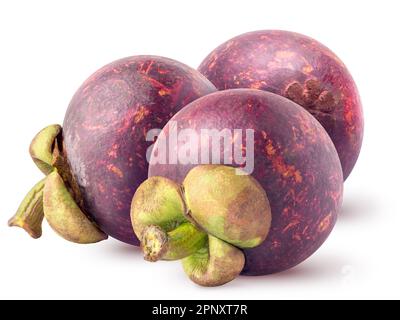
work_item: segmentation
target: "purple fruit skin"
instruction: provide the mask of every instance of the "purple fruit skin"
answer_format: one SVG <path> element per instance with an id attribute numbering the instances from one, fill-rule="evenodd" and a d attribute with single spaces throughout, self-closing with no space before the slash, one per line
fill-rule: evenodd
<path id="1" fill-rule="evenodd" d="M 168 137 L 172 120 L 177 122 L 178 134 L 184 129 L 190 128 L 195 130 L 198 136 L 201 129 L 254 129 L 254 142 L 255 166 L 252 175 L 261 183 L 267 194 L 272 208 L 272 228 L 267 238 L 260 246 L 245 251 L 246 264 L 242 274 L 249 275 L 262 275 L 283 271 L 296 265 L 314 253 L 326 239 L 334 226 L 342 202 L 343 178 L 339 157 L 331 140 L 321 125 L 305 110 L 293 102 L 278 95 L 259 90 L 245 89 L 233 89 L 210 94 L 191 103 L 174 116 L 162 132 Z M 154 159 L 161 154 L 159 137 L 153 151 L 148 176 L 163 176 L 181 182 L 189 170 L 196 165 L 190 164 L 157 164 Z M 179 141 L 177 151 L 187 142 Z M 243 142 L 242 147 L 245 153 L 247 146 Z M 200 148 L 196 148 L 200 156 Z M 166 150 L 169 152 L 169 143 Z"/>
<path id="2" fill-rule="evenodd" d="M 146 159 L 146 150 L 152 143 L 144 140 L 149 129 L 162 128 L 173 115 L 187 104 L 204 95 L 216 91 L 215 87 L 197 71 L 177 61 L 157 56 L 135 56 L 116 61 L 102 68 L 92 75 L 78 90 L 71 101 L 66 114 L 63 127 L 64 146 L 71 170 L 83 194 L 84 209 L 108 235 L 127 243 L 135 245 L 140 244 L 131 227 L 130 212 L 131 200 L 137 187 L 147 178 L 148 166 Z"/>
<path id="3" fill-rule="evenodd" d="M 362 144 L 364 124 L 362 107 L 357 88 L 349 72 L 344 64 L 331 50 L 312 38 L 293 32 L 274 30 L 252 32 L 237 36 L 221 45 L 209 54 L 201 64 L 198 70 L 203 74 L 220 90 L 239 88 L 250 88 L 264 90 L 284 96 L 301 105 L 313 115 L 325 128 L 333 141 L 340 157 L 345 179 L 349 176 L 358 158 Z"/>

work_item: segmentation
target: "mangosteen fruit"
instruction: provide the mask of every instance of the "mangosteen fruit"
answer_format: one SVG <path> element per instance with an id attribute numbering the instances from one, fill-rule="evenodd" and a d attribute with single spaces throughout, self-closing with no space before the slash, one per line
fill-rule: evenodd
<path id="1" fill-rule="evenodd" d="M 81 243 L 96 242 L 105 239 L 109 235 L 126 243 L 138 245 L 130 220 L 130 204 L 136 188 L 147 178 L 148 166 L 147 155 L 148 149 L 154 141 L 153 130 L 160 130 L 174 114 L 187 104 L 200 97 L 217 90 L 212 83 L 197 71 L 179 62 L 167 58 L 155 56 L 133 56 L 116 61 L 103 67 L 86 80 L 74 95 L 66 113 L 63 126 L 53 125 L 42 130 L 33 140 L 30 149 L 31 156 L 39 168 L 48 177 L 34 186 L 23 201 L 14 217 L 10 219 L 9 225 L 22 227 L 34 238 L 40 237 L 42 220 L 45 216 L 54 230 L 68 240 Z"/>
<path id="2" fill-rule="evenodd" d="M 310 256 L 324 243 L 334 226 L 342 202 L 343 180 L 341 164 L 332 140 L 318 121 L 302 107 L 287 98 L 268 92 L 254 89 L 232 89 L 209 94 L 189 104 L 171 119 L 159 135 L 152 151 L 148 177 L 164 177 L 184 186 L 186 206 L 193 208 L 189 217 L 201 224 L 203 230 L 220 239 L 241 248 L 245 256 L 245 265 L 241 273 L 247 275 L 263 275 L 286 270 L 298 264 Z M 239 201 L 245 195 L 236 183 L 228 187 L 222 178 L 210 178 L 205 172 L 195 187 L 191 185 L 189 171 L 200 164 L 206 165 L 217 164 L 236 167 L 255 178 L 266 193 L 271 208 L 272 222 L 266 239 L 259 243 L 265 236 L 261 229 L 252 235 L 248 230 L 256 230 L 257 223 L 267 230 L 257 214 L 258 203 L 254 200 L 251 219 L 241 220 L 240 207 L 228 206 L 231 200 Z M 215 192 L 219 197 L 217 202 L 210 201 Z"/>
<path id="3" fill-rule="evenodd" d="M 363 116 L 362 107 L 357 87 L 345 65 L 332 51 L 317 41 L 304 35 L 292 32 L 275 30 L 266 30 L 242 34 L 222 44 L 210 53 L 197 69 L 203 74 L 220 90 L 240 88 L 249 88 L 263 90 L 275 93 L 290 99 L 303 107 L 317 119 L 327 131 L 334 143 L 340 158 L 345 179 L 349 176 L 356 162 L 360 152 L 363 136 Z"/>

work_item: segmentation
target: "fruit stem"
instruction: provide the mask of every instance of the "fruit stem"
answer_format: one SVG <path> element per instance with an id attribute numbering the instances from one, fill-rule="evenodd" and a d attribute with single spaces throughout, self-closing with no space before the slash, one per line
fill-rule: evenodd
<path id="1" fill-rule="evenodd" d="M 44 216 L 43 207 L 43 192 L 46 178 L 44 178 L 35 185 L 28 193 L 23 200 L 18 209 L 15 215 L 9 220 L 8 225 L 11 226 L 16 226 L 22 228 L 33 238 L 38 239 L 42 234 L 42 227 L 41 227 Z"/>
<path id="2" fill-rule="evenodd" d="M 170 232 L 167 232 L 158 226 L 154 225 L 149 225 L 143 230 L 142 237 L 141 246 L 144 253 L 144 259 L 148 261 L 154 262 L 161 259 L 166 260 L 179 260 L 191 255 L 196 252 L 206 244 L 207 240 L 207 234 L 199 230 L 199 229 L 189 222 L 186 222 L 181 224 Z"/>

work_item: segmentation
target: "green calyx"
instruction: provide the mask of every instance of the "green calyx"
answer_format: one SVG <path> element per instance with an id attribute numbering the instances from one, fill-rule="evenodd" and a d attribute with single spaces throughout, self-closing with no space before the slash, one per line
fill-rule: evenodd
<path id="1" fill-rule="evenodd" d="M 66 159 L 62 151 L 62 129 L 60 125 L 52 125 L 43 129 L 36 135 L 32 141 L 29 149 L 31 157 L 37 166 L 46 176 L 30 190 L 23 200 L 16 213 L 9 221 L 9 226 L 17 226 L 22 228 L 28 232 L 33 238 L 39 238 L 42 233 L 42 222 L 45 217 L 53 229 L 66 240 L 78 243 L 94 243 L 108 238 L 86 215 L 79 207 L 76 201 L 80 202 L 80 192 L 69 170 Z"/>
<path id="2" fill-rule="evenodd" d="M 219 165 L 202 165 L 196 167 L 189 172 L 185 178 L 183 184 L 185 192 L 185 200 L 187 205 L 190 210 L 190 216 L 210 234 L 216 237 L 240 248 L 252 248 L 262 243 L 265 239 L 269 231 L 271 222 L 271 211 L 268 199 L 264 190 L 258 182 L 251 176 L 238 173 L 236 168 Z"/>
<path id="3" fill-rule="evenodd" d="M 59 125 L 56 124 L 48 126 L 40 131 L 33 139 L 31 143 L 29 148 L 29 152 L 34 162 L 41 171 L 46 175 L 52 172 L 54 168 L 52 167 L 54 143 L 61 132 L 63 128 Z"/>
<path id="4" fill-rule="evenodd" d="M 46 178 L 44 178 L 31 189 L 24 198 L 14 216 L 9 220 L 8 225 L 11 226 L 15 226 L 23 228 L 29 235 L 35 239 L 40 238 L 42 234 L 42 222 L 44 218 L 43 203 L 43 194 Z M 60 135 L 61 129 L 60 125 L 55 124 L 48 126 L 35 135 L 30 145 L 29 150 L 31 156 L 34 162 L 37 166 L 46 176 L 54 170 L 52 163 L 53 159 L 53 151 L 56 139 Z"/>
<path id="5" fill-rule="evenodd" d="M 206 234 L 187 221 L 185 214 L 187 209 L 184 201 L 181 187 L 173 181 L 162 177 L 152 177 L 141 184 L 134 195 L 131 206 L 131 218 L 133 227 L 136 234 L 141 243 L 145 259 L 149 261 L 166 260 L 178 260 L 196 251 L 201 247 L 205 240 Z"/>
<path id="6" fill-rule="evenodd" d="M 237 277 L 243 269 L 245 262 L 245 258 L 243 252 L 234 246 L 224 241 L 210 235 L 209 234 L 207 245 L 203 247 L 193 254 L 187 257 L 182 260 L 183 267 L 185 272 L 192 281 L 203 286 L 218 286 L 231 281 Z"/>
<path id="7" fill-rule="evenodd" d="M 93 224 L 81 210 L 76 203 L 71 194 L 68 190 L 63 180 L 56 170 L 54 171 L 47 177 L 44 189 L 43 200 L 44 214 L 49 224 L 57 234 L 58 234 L 66 240 L 76 243 L 83 244 L 95 243 L 107 239 L 107 236 Z"/>
<path id="8" fill-rule="evenodd" d="M 215 286 L 224 284 L 232 280 L 240 274 L 245 262 L 244 253 L 238 248 L 249 248 L 257 246 L 265 240 L 271 224 L 271 213 L 268 200 L 264 190 L 253 178 L 245 175 L 237 175 L 236 169 L 224 166 L 209 165 L 196 167 L 189 172 L 181 186 L 173 181 L 162 177 L 152 177 L 145 181 L 137 190 L 132 200 L 131 217 L 134 230 L 141 243 L 145 259 L 149 261 L 168 260 L 177 260 L 182 259 L 183 267 L 189 278 L 199 285 L 208 286 Z"/>
<path id="9" fill-rule="evenodd" d="M 15 215 L 8 222 L 9 226 L 14 226 L 22 228 L 34 239 L 41 237 L 42 233 L 42 222 L 44 217 L 43 210 L 43 191 L 46 179 L 42 179 L 30 190 L 21 203 Z"/>
<path id="10" fill-rule="evenodd" d="M 131 205 L 131 219 L 136 236 L 141 240 L 143 231 L 144 228 L 150 225 L 157 225 L 167 232 L 171 231 L 186 220 L 184 215 L 186 210 L 185 204 L 183 200 L 182 193 L 180 186 L 173 181 L 162 177 L 152 177 L 141 184 L 135 193 Z"/>

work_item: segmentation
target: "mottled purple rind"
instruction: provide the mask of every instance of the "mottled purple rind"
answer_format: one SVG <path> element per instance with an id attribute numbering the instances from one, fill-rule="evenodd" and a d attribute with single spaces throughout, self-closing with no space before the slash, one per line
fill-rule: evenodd
<path id="1" fill-rule="evenodd" d="M 136 188 L 147 178 L 148 164 L 146 160 L 146 150 L 153 143 L 145 141 L 146 134 L 150 129 L 162 128 L 173 115 L 187 104 L 204 95 L 216 91 L 215 87 L 197 71 L 177 61 L 157 56 L 135 56 L 116 61 L 102 68 L 90 77 L 78 90 L 71 101 L 64 120 L 63 132 L 65 149 L 72 172 L 76 179 L 83 194 L 84 210 L 91 215 L 103 231 L 115 238 L 130 244 L 140 245 L 133 231 L 130 219 L 130 204 Z"/>
<path id="2" fill-rule="evenodd" d="M 209 54 L 199 67 L 199 71 L 215 84 L 219 90 L 239 88 L 251 88 L 269 91 L 291 99 L 304 107 L 320 122 L 327 131 L 334 143 L 340 157 L 345 179 L 349 176 L 357 160 L 361 147 L 363 135 L 363 118 L 362 107 L 356 86 L 350 74 L 343 63 L 334 53 L 317 41 L 306 36 L 292 32 L 272 30 L 267 30 L 248 33 L 236 37 L 224 43 Z"/>
<path id="3" fill-rule="evenodd" d="M 245 250 L 246 262 L 243 274 L 250 275 L 260 275 L 278 272 L 292 267 L 304 260 L 317 250 L 326 239 L 334 226 L 342 200 L 343 180 L 341 165 L 333 143 L 324 129 L 310 114 L 293 102 L 280 96 L 259 90 L 243 89 L 223 91 L 211 94 L 194 101 L 172 118 L 163 131 L 168 137 L 171 121 L 177 121 L 178 132 L 187 128 L 193 129 L 199 134 L 200 129 L 253 129 L 255 136 L 255 168 L 252 174 L 260 183 L 266 191 L 272 210 L 272 226 L 266 240 L 256 248 Z M 193 165 L 157 164 L 150 162 L 149 176 L 163 176 L 181 182 Z M 153 154 L 159 151 L 159 143 L 156 143 Z M 178 145 L 178 151 L 185 142 L 181 141 Z M 244 142 L 243 151 L 247 150 Z"/>

